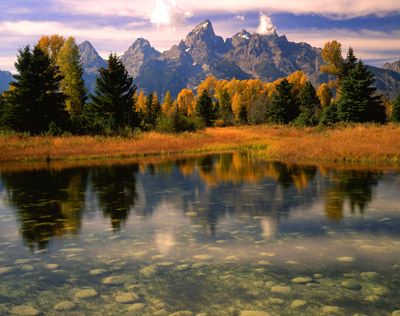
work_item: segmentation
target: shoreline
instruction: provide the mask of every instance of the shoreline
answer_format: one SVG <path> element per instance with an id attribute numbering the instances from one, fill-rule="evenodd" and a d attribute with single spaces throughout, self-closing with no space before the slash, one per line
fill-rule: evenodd
<path id="1" fill-rule="evenodd" d="M 245 152 L 263 159 L 285 161 L 292 163 L 311 164 L 381 165 L 395 167 L 400 165 L 400 126 L 392 125 L 354 125 L 323 129 L 315 128 L 301 128 L 282 126 L 261 125 L 257 126 L 228 127 L 224 128 L 209 128 L 200 132 L 177 134 L 163 134 L 154 132 L 140 133 L 130 137 L 72 136 L 62 136 L 58 137 L 42 136 L 6 135 L 0 136 L 0 167 L 8 164 L 69 163 L 75 164 L 93 162 L 127 161 L 156 158 L 167 158 L 236 152 Z"/>

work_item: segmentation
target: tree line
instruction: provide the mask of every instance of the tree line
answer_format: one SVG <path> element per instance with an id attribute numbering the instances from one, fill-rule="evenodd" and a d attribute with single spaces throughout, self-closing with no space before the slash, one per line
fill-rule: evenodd
<path id="1" fill-rule="evenodd" d="M 340 122 L 371 122 L 384 123 L 390 120 L 400 123 L 400 96 L 392 103 L 386 101 L 378 94 L 374 85 L 374 77 L 362 61 L 357 59 L 350 47 L 345 60 L 342 56 L 341 44 L 336 41 L 326 43 L 322 51 L 323 65 L 320 70 L 330 76 L 330 82 L 321 84 L 316 90 L 303 72 L 297 71 L 288 76 L 269 83 L 257 79 L 245 80 L 219 80 L 211 76 L 199 84 L 196 90 L 182 89 L 175 100 L 168 91 L 161 100 L 156 93 L 147 94 L 138 90 L 119 57 L 114 54 L 109 55 L 106 68 L 100 68 L 94 93 L 89 95 L 84 83 L 82 65 L 78 47 L 73 37 L 65 39 L 57 34 L 50 37 L 44 35 L 33 48 L 27 46 L 19 51 L 15 65 L 16 73 L 8 91 L 4 92 L 0 99 L 0 129 L 34 134 L 47 134 L 56 135 L 65 133 L 99 135 L 124 135 L 136 129 L 170 132 L 192 131 L 210 126 L 222 126 L 269 123 L 274 124 L 294 124 L 300 126 L 330 125 Z"/>

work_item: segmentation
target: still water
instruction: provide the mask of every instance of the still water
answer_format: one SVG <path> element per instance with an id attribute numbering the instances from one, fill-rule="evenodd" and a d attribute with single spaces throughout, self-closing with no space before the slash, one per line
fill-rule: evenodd
<path id="1" fill-rule="evenodd" d="M 400 315 L 395 311 L 400 309 L 400 172 L 336 169 L 264 161 L 237 153 L 211 156 L 153 164 L 139 164 L 60 169 L 51 167 L 27 171 L 2 171 L 0 186 L 0 315 L 245 315 Z"/>

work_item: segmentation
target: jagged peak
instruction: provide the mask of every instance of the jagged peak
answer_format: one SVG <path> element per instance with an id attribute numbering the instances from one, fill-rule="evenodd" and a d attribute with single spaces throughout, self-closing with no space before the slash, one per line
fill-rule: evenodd
<path id="1" fill-rule="evenodd" d="M 95 50 L 95 49 L 92 44 L 88 41 L 87 40 L 85 41 L 80 44 L 79 43 L 79 48 L 84 49 L 88 49 L 96 51 Z"/>
<path id="2" fill-rule="evenodd" d="M 250 40 L 251 36 L 251 34 L 247 31 L 244 29 L 243 28 L 240 32 L 235 34 L 234 37 L 237 38 L 246 40 Z"/>
<path id="3" fill-rule="evenodd" d="M 191 33 L 198 33 L 204 31 L 212 31 L 210 32 L 214 33 L 214 30 L 212 24 L 210 20 L 207 19 L 197 25 L 192 31 Z"/>
<path id="4" fill-rule="evenodd" d="M 143 38 L 137 38 L 133 43 L 131 46 L 132 47 L 134 47 L 138 46 L 143 47 L 147 46 L 151 47 L 151 45 L 149 41 Z"/>

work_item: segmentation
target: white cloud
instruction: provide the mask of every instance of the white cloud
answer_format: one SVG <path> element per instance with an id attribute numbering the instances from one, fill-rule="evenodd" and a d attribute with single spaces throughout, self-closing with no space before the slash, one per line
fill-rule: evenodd
<path id="1" fill-rule="evenodd" d="M 257 32 L 258 34 L 269 35 L 274 34 L 276 31 L 276 29 L 274 25 L 270 16 L 262 13 L 260 13 L 260 23 L 258 27 Z"/>
<path id="2" fill-rule="evenodd" d="M 217 1 L 213 0 L 177 0 L 173 2 L 173 7 L 178 7 L 184 12 L 193 12 L 194 14 L 215 13 L 225 12 L 238 13 L 254 11 L 261 11 L 273 13 L 278 12 L 288 12 L 296 14 L 316 13 L 333 17 L 352 17 L 370 14 L 386 15 L 400 12 L 400 1 L 396 0 L 387 0 L 383 1 L 369 0 L 326 0 L 322 1 L 312 0 L 297 0 L 293 1 L 271 0 L 221 0 Z M 172 3 L 167 0 L 115 0 L 111 1 L 107 0 L 55 0 L 60 10 L 79 14 L 100 15 L 110 15 L 140 17 L 151 19 L 155 8 L 159 8 L 164 5 L 168 6 Z"/>

